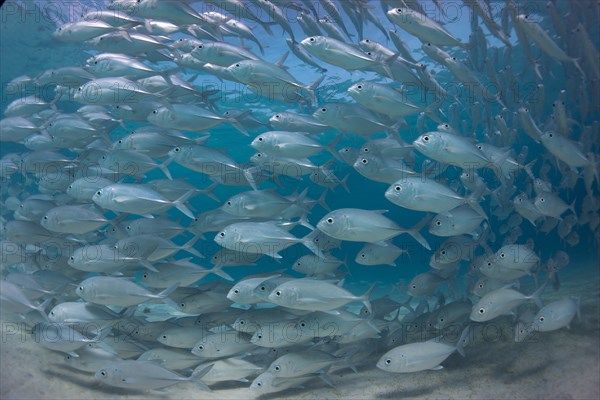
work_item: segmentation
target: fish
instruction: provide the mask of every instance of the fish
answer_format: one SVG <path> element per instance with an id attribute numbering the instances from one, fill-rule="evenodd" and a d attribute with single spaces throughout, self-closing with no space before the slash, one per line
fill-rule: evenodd
<path id="1" fill-rule="evenodd" d="M 268 297 L 269 301 L 282 306 L 300 310 L 317 311 L 329 311 L 334 310 L 352 301 L 361 301 L 370 312 L 371 308 L 369 297 L 375 286 L 375 284 L 361 296 L 356 296 L 345 290 L 333 284 L 317 280 L 305 278 L 288 281 L 274 288 Z"/>
<path id="2" fill-rule="evenodd" d="M 190 218 L 194 218 L 193 214 L 184 203 L 194 192 L 188 192 L 175 201 L 170 201 L 155 191 L 145 186 L 133 184 L 121 184 L 117 183 L 109 185 L 98 190 L 92 197 L 92 201 L 102 208 L 109 210 L 131 213 L 139 215 L 152 217 L 152 213 L 163 211 L 171 207 L 177 208 L 184 214 Z"/>
<path id="3" fill-rule="evenodd" d="M 442 342 L 438 339 L 433 339 L 426 342 L 418 342 L 396 347 L 382 355 L 377 364 L 378 368 L 388 372 L 401 373 L 406 373 L 427 370 L 438 370 L 443 368 L 440 364 L 456 351 L 465 357 L 463 347 L 468 337 L 470 330 L 468 326 L 461 334 L 456 345 L 447 344 Z"/>
<path id="4" fill-rule="evenodd" d="M 387 11 L 387 17 L 395 24 L 412 35 L 416 37 L 423 42 L 428 42 L 442 46 L 457 46 L 464 47 L 465 45 L 449 33 L 442 25 L 422 14 L 414 10 L 408 8 L 398 7 Z"/>
<path id="5" fill-rule="evenodd" d="M 553 331 L 565 327 L 570 328 L 570 324 L 576 314 L 581 321 L 580 310 L 581 297 L 576 300 L 569 298 L 565 298 L 547 304 L 539 310 L 534 317 L 531 325 L 531 329 L 538 332 L 544 332 Z"/>
<path id="6" fill-rule="evenodd" d="M 94 376 L 99 381 L 109 386 L 136 389 L 156 389 L 170 386 L 185 381 L 189 381 L 193 383 L 200 389 L 206 391 L 211 391 L 201 380 L 202 376 L 209 372 L 211 365 L 198 371 L 195 370 L 189 377 L 183 377 L 160 366 L 153 362 L 147 361 L 120 360 L 106 363 L 101 368 L 97 370 Z"/>
<path id="7" fill-rule="evenodd" d="M 342 240 L 372 243 L 380 243 L 399 235 L 405 233 L 409 234 L 425 248 L 430 249 L 429 245 L 426 241 L 415 228 L 407 229 L 402 228 L 392 220 L 382 215 L 389 210 L 367 210 L 351 208 L 345 208 L 332 211 L 323 217 L 317 224 L 317 229 L 334 238 Z M 418 229 L 420 224 L 416 224 Z"/>
<path id="8" fill-rule="evenodd" d="M 179 282 L 166 289 L 162 292 L 155 294 L 132 282 L 126 279 L 104 276 L 97 276 L 86 279 L 80 283 L 76 290 L 77 295 L 86 301 L 97 304 L 125 307 L 129 307 L 153 299 L 161 300 L 170 305 L 177 308 L 176 304 L 167 296 L 179 286 Z"/>
<path id="9" fill-rule="evenodd" d="M 526 301 L 533 300 L 538 307 L 542 308 L 542 304 L 539 297 L 546 287 L 546 282 L 530 295 L 525 295 L 513 289 L 509 285 L 488 293 L 481 298 L 478 302 L 473 305 L 470 317 L 471 320 L 477 322 L 483 322 L 491 320 L 505 314 L 508 314 L 515 308 Z"/>

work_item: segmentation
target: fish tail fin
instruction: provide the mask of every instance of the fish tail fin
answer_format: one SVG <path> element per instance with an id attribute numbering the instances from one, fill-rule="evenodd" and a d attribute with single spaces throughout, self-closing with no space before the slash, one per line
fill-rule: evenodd
<path id="1" fill-rule="evenodd" d="M 534 159 L 534 160 L 527 164 L 523 166 L 523 168 L 528 176 L 531 180 L 532 181 L 534 181 L 535 177 L 533 173 L 532 168 L 535 164 L 537 161 L 537 159 Z"/>
<path id="2" fill-rule="evenodd" d="M 220 203 L 220 199 L 213 193 L 213 190 L 219 185 L 217 182 L 213 182 L 207 187 L 198 191 L 198 192 L 207 196 L 213 200 Z"/>
<path id="3" fill-rule="evenodd" d="M 435 111 L 439 110 L 440 107 L 444 101 L 444 98 L 439 99 L 428 106 L 426 108 L 424 111 L 425 115 L 426 115 L 431 119 L 437 123 L 441 125 L 442 121 L 435 112 Z"/>
<path id="4" fill-rule="evenodd" d="M 578 70 L 581 74 L 584 79 L 585 79 L 586 76 L 585 73 L 579 64 L 579 58 L 572 58 L 571 61 L 572 61 L 574 65 Z"/>
<path id="5" fill-rule="evenodd" d="M 212 391 L 205 383 L 201 381 L 201 378 L 205 375 L 213 368 L 214 364 L 211 364 L 206 367 L 202 369 L 200 369 L 196 368 L 188 379 L 198 386 L 201 390 L 205 391 L 212 392 Z"/>
<path id="6" fill-rule="evenodd" d="M 205 256 L 193 247 L 195 244 L 200 238 L 199 236 L 194 236 L 187 242 L 182 246 L 181 245 L 181 249 L 186 251 L 191 254 L 199 258 L 205 258 Z"/>
<path id="7" fill-rule="evenodd" d="M 171 299 L 168 296 L 172 293 L 179 287 L 180 283 L 181 282 L 176 282 L 176 283 L 165 289 L 159 293 L 155 295 L 155 297 L 160 299 L 166 304 L 167 304 L 176 309 L 180 309 L 178 305 Z"/>
<path id="8" fill-rule="evenodd" d="M 315 92 L 315 89 L 321 84 L 325 77 L 325 75 L 323 75 L 317 79 L 313 82 L 307 86 L 306 85 L 305 90 L 308 94 L 314 104 L 317 104 L 317 100 Z"/>
<path id="9" fill-rule="evenodd" d="M 456 345 L 456 350 L 464 357 L 466 356 L 464 351 L 464 347 L 468 342 L 468 336 L 470 332 L 470 325 L 468 325 L 468 326 L 464 328 L 458 341 Z"/>
<path id="10" fill-rule="evenodd" d="M 350 173 L 349 173 L 340 181 L 340 185 L 345 189 L 347 193 L 350 193 L 350 191 L 347 185 L 347 181 L 350 175 Z"/>
<path id="11" fill-rule="evenodd" d="M 250 136 L 248 132 L 245 127 L 241 124 L 239 120 L 245 116 L 250 114 L 252 110 L 247 110 L 235 116 L 226 117 L 227 121 L 237 130 L 246 136 Z"/>
<path id="12" fill-rule="evenodd" d="M 298 221 L 296 221 L 296 223 L 309 229 L 312 231 L 315 230 L 315 227 L 308 221 L 307 216 L 308 212 L 305 212 L 305 213 L 301 215 Z"/>
<path id="13" fill-rule="evenodd" d="M 253 166 L 255 167 L 250 167 L 242 170 L 243 174 L 245 180 L 249 183 L 253 190 L 257 191 L 258 189 L 256 184 L 256 180 L 254 174 L 261 171 L 261 168 L 257 166 Z"/>
<path id="14" fill-rule="evenodd" d="M 46 309 L 53 299 L 53 297 L 49 297 L 40 304 L 34 308 L 43 316 L 45 320 L 49 322 L 50 321 L 48 316 L 46 312 Z"/>
<path id="15" fill-rule="evenodd" d="M 234 280 L 229 274 L 222 270 L 223 266 L 224 265 L 220 262 L 212 268 L 209 272 L 229 281 L 234 281 Z"/>
<path id="16" fill-rule="evenodd" d="M 329 206 L 326 202 L 326 196 L 328 192 L 328 190 L 324 190 L 317 201 L 317 205 L 318 204 L 324 209 L 329 212 L 331 212 L 331 208 Z"/>
<path id="17" fill-rule="evenodd" d="M 360 295 L 359 299 L 365 306 L 369 312 L 369 314 L 372 314 L 372 307 L 369 298 L 373 291 L 376 287 L 378 283 L 373 283 L 369 289 L 361 296 Z"/>
<path id="18" fill-rule="evenodd" d="M 424 228 L 430 221 L 432 216 L 425 216 L 422 220 L 408 230 L 407 233 L 410 235 L 425 248 L 428 250 L 432 250 L 430 246 L 426 239 L 421 235 L 420 230 Z"/>
<path id="19" fill-rule="evenodd" d="M 343 159 L 339 156 L 338 152 L 335 147 L 341 140 L 343 137 L 343 135 L 339 134 L 329 143 L 328 143 L 326 147 L 329 152 L 330 152 L 335 159 L 343 163 Z"/>
<path id="20" fill-rule="evenodd" d="M 154 272 L 159 272 L 149 261 L 141 259 L 141 260 L 138 261 L 140 264 L 141 265 L 150 270 Z"/>
<path id="21" fill-rule="evenodd" d="M 167 158 L 163 163 L 158 164 L 158 167 L 168 179 L 172 181 L 173 179 L 170 172 L 168 168 L 168 166 L 172 161 L 172 159 L 171 158 Z"/>
<path id="22" fill-rule="evenodd" d="M 165 289 L 156 295 L 157 297 L 161 298 L 165 298 L 167 297 L 179 287 L 180 283 L 181 282 L 178 282 Z"/>
<path id="23" fill-rule="evenodd" d="M 541 293 L 543 292 L 547 285 L 548 281 L 547 281 L 542 284 L 530 297 L 536 304 L 540 309 L 544 306 L 540 298 Z"/>
<path id="24" fill-rule="evenodd" d="M 380 62 L 381 65 L 386 74 L 390 79 L 394 79 L 393 77 L 393 73 L 390 67 L 396 60 L 400 55 L 400 53 L 396 53 L 391 56 L 381 61 Z"/>
<path id="25" fill-rule="evenodd" d="M 352 360 L 352 358 L 361 350 L 358 347 L 341 356 L 340 357 L 339 363 L 344 365 L 348 367 L 354 371 L 352 372 L 358 373 L 357 369 Z"/>
<path id="26" fill-rule="evenodd" d="M 577 198 L 576 200 L 575 198 L 569 206 L 568 209 L 575 215 L 576 219 L 578 218 L 577 214 L 575 210 L 575 206 Z"/>
<path id="27" fill-rule="evenodd" d="M 466 197 L 466 203 L 476 212 L 482 217 L 486 220 L 489 220 L 487 215 L 479 203 L 487 187 L 486 185 L 482 185 L 474 192 Z"/>
<path id="28" fill-rule="evenodd" d="M 184 194 L 180 197 L 174 201 L 172 203 L 174 207 L 175 207 L 185 215 L 193 219 L 194 217 L 193 213 L 191 211 L 184 203 L 186 201 L 194 194 L 195 190 L 190 190 Z"/>

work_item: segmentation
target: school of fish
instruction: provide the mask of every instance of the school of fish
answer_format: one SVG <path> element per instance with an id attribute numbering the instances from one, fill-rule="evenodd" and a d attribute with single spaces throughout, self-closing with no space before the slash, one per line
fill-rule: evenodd
<path id="1" fill-rule="evenodd" d="M 390 374 L 439 369 L 454 352 L 467 357 L 474 330 L 511 314 L 516 343 L 532 335 L 569 327 L 580 312 L 581 296 L 543 303 L 544 291 L 559 291 L 572 249 L 587 247 L 596 258 L 600 241 L 600 103 L 599 2 L 549 1 L 530 11 L 514 0 L 462 0 L 464 37 L 451 33 L 450 10 L 442 1 L 280 0 L 117 0 L 58 26 L 49 41 L 79 45 L 89 57 L 83 66 L 71 65 L 13 79 L 9 86 L 52 87 L 52 96 L 26 95 L 7 104 L 0 122 L 1 233 L 0 306 L 28 325 L 37 345 L 60 354 L 66 364 L 112 387 L 147 391 L 187 382 L 204 391 L 218 390 L 220 382 L 237 381 L 261 394 L 300 388 L 306 383 L 333 386 L 332 371 L 378 368 Z M 370 282 L 357 294 L 349 271 L 401 265 L 421 254 L 429 255 L 406 284 L 396 283 L 394 292 L 376 294 L 381 282 Z M 539 240 L 557 242 L 553 254 L 541 253 Z M 349 71 L 352 82 L 340 82 L 335 70 Z M 312 81 L 291 72 L 298 63 Z M 277 54 L 270 49 L 281 42 L 289 51 Z M 199 84 L 206 77 L 222 85 Z M 386 210 L 369 205 L 387 202 Z M 255 274 L 256 265 L 269 267 Z M 153 318 L 158 309 L 165 318 Z"/>

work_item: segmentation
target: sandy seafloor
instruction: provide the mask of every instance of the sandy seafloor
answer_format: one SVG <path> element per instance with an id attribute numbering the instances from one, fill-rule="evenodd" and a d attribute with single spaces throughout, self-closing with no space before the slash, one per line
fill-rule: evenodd
<path id="1" fill-rule="evenodd" d="M 331 373 L 333 389 L 318 379 L 306 383 L 303 389 L 294 389 L 259 397 L 266 399 L 513 399 L 600 399 L 600 282 L 598 260 L 591 265 L 564 271 L 562 287 L 558 293 L 548 286 L 542 297 L 544 303 L 569 295 L 582 297 L 582 321 L 574 320 L 569 331 L 565 328 L 552 332 L 539 333 L 522 343 L 514 343 L 511 317 L 496 319 L 500 334 L 491 333 L 484 342 L 479 335 L 466 349 L 466 359 L 455 353 L 443 363 L 444 369 L 408 374 L 390 374 L 374 367 L 379 355 L 374 356 L 370 365 L 360 366 L 358 374 L 346 369 Z M 117 397 L 124 399 L 243 399 L 256 398 L 257 394 L 248 388 L 246 383 L 223 383 L 213 386 L 213 392 L 202 392 L 192 383 L 184 382 L 162 390 L 142 392 L 108 387 L 99 383 L 89 374 L 73 370 L 63 363 L 63 355 L 39 347 L 30 336 L 7 335 L 4 322 L 2 328 L 0 380 L 0 399 L 113 399 Z"/>

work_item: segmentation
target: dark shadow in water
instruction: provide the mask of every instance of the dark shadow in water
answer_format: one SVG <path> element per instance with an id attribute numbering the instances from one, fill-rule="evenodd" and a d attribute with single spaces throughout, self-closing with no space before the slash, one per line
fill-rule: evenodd
<path id="1" fill-rule="evenodd" d="M 152 393 L 152 398 L 161 398 L 157 396 L 161 391 L 153 391 L 151 392 L 134 389 L 119 388 L 106 385 L 95 380 L 92 373 L 87 373 L 83 371 L 79 371 L 72 369 L 67 366 L 59 364 L 49 364 L 48 367 L 41 370 L 48 379 L 59 379 L 67 381 L 72 384 L 79 386 L 84 389 L 105 394 L 105 395 L 114 396 L 121 394 L 147 396 Z M 169 398 L 168 394 L 164 393 L 162 398 Z M 83 378 L 78 372 L 85 374 L 87 378 Z"/>

